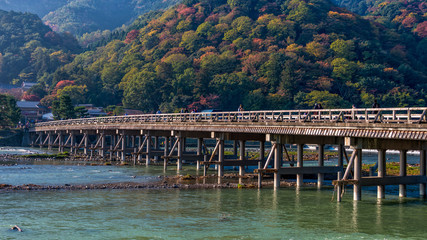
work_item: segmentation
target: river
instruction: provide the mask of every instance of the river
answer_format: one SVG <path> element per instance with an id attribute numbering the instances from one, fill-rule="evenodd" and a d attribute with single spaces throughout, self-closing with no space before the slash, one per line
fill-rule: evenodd
<path id="1" fill-rule="evenodd" d="M 356 203 L 352 199 L 352 192 L 349 188 L 341 203 L 332 200 L 333 188 L 327 188 L 320 191 L 314 188 L 306 187 L 299 190 L 292 188 L 281 188 L 278 192 L 268 188 L 260 189 L 162 189 L 116 190 L 112 189 L 67 191 L 63 190 L 37 191 L 0 191 L 0 239 L 219 239 L 404 239 L 426 239 L 425 224 L 427 220 L 427 201 L 418 198 L 417 186 L 410 186 L 408 190 L 409 198 L 399 199 L 394 187 L 387 188 L 386 200 L 377 201 L 374 188 L 364 188 L 362 201 Z M 157 180 L 159 175 L 164 174 L 161 167 L 103 166 L 92 166 L 79 162 L 37 162 L 19 162 L 0 166 L 0 183 L 54 185 L 133 181 L 149 182 Z M 19 232 L 8 230 L 16 224 L 25 231 Z M 372 154 L 367 154 L 366 159 L 375 158 Z M 418 156 L 409 156 L 415 163 Z M 172 169 L 165 174 L 176 174 Z M 194 169 L 188 168 L 188 172 L 194 173 Z"/>

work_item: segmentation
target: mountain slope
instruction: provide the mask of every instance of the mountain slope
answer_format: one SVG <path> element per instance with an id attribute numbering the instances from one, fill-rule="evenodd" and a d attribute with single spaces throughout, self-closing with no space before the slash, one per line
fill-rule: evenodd
<path id="1" fill-rule="evenodd" d="M 367 18 L 383 24 L 400 32 L 408 31 L 413 33 L 420 38 L 427 38 L 427 2 L 424 0 L 410 0 L 412 1 L 403 0 L 334 0 L 337 4 L 359 14 L 368 16 Z"/>
<path id="2" fill-rule="evenodd" d="M 121 26 L 124 24 L 129 24 L 138 16 L 149 11 L 164 8 L 166 8 L 179 2 L 178 0 L 124 0 L 120 1 L 114 0 L 105 0 L 101 1 L 93 0 L 74 0 L 43 17 L 43 20 L 56 31 L 63 32 L 67 31 L 77 35 L 81 35 L 85 33 L 100 30 L 113 29 Z"/>
<path id="3" fill-rule="evenodd" d="M 74 37 L 68 34 L 60 35 L 52 31 L 48 26 L 44 25 L 40 18 L 36 15 L 28 13 L 7 12 L 0 10 L 0 83 L 4 84 L 17 83 L 24 81 L 29 81 L 33 82 L 43 75 L 54 71 L 59 66 L 68 62 L 71 57 L 70 53 L 76 53 L 79 49 L 77 42 Z"/>
<path id="4" fill-rule="evenodd" d="M 50 12 L 55 10 L 67 4 L 68 0 L 0 0 L 0 9 L 7 11 L 13 11 L 33 13 L 38 15 L 41 18 Z"/>
<path id="5" fill-rule="evenodd" d="M 86 99 L 94 104 L 105 105 L 122 103 L 126 107 L 152 112 L 159 108 L 163 111 L 170 112 L 185 106 L 197 108 L 214 107 L 233 111 L 242 103 L 246 110 L 267 109 L 281 109 L 310 107 L 316 102 L 321 102 L 324 107 L 370 106 L 375 98 L 384 106 L 412 106 L 425 104 L 427 87 L 425 52 L 426 42 L 398 32 L 383 25 L 366 20 L 325 0 L 253 0 L 249 1 L 227 0 L 186 0 L 180 5 L 166 11 L 162 15 L 135 29 L 128 31 L 126 39 L 113 41 L 95 51 L 88 52 L 76 57 L 73 62 L 59 69 L 42 81 L 52 86 L 65 79 L 73 80 L 76 86 L 86 86 Z"/>

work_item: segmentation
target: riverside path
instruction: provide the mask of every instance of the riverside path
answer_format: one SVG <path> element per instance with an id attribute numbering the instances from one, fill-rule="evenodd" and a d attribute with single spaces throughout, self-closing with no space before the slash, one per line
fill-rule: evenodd
<path id="1" fill-rule="evenodd" d="M 203 167 L 205 171 L 210 166 L 216 166 L 219 182 L 224 173 L 224 166 L 234 166 L 239 168 L 239 175 L 244 175 L 246 166 L 255 166 L 259 178 L 258 184 L 261 188 L 263 174 L 272 174 L 274 179 L 274 188 L 279 189 L 282 175 L 296 175 L 297 187 L 302 186 L 304 174 L 317 175 L 319 188 L 323 185 L 324 174 L 337 174 L 337 180 L 333 182 L 340 193 L 344 186 L 349 184 L 353 185 L 353 200 L 361 200 L 361 186 L 378 186 L 377 198 L 385 198 L 385 185 L 399 185 L 399 196 L 405 197 L 407 184 L 420 184 L 420 196 L 426 196 L 427 108 L 377 108 L 351 109 L 324 109 L 302 110 L 195 113 L 154 114 L 75 119 L 37 123 L 32 132 L 33 145 L 55 147 L 61 152 L 68 148 L 73 155 L 81 152 L 91 159 L 106 159 L 122 161 L 132 161 L 136 164 L 145 164 L 162 159 L 165 169 L 174 162 L 178 171 L 182 168 L 183 163 L 196 163 L 198 169 Z M 362 177 L 362 152 L 365 148 L 378 150 L 378 176 Z M 398 150 L 400 154 L 400 176 L 388 176 L 386 172 L 386 150 Z M 420 175 L 407 175 L 407 153 L 411 150 L 420 151 Z M 305 166 L 303 160 L 303 149 L 306 144 L 317 145 L 318 166 Z M 325 145 L 334 146 L 338 152 L 338 163 L 334 166 L 324 166 L 324 153 Z M 247 158 L 247 142 L 258 144 L 259 158 Z M 289 145 L 296 145 L 297 150 L 296 159 L 290 157 L 288 151 Z M 232 144 L 232 155 L 225 155 L 225 144 Z M 336 199 L 341 200 L 341 193 Z"/>

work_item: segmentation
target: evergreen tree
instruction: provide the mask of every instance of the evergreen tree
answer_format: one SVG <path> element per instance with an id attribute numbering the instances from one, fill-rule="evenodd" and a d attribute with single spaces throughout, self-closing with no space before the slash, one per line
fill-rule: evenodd
<path id="1" fill-rule="evenodd" d="M 52 112 L 55 120 L 60 120 L 71 119 L 76 117 L 76 113 L 70 97 L 67 95 L 61 95 L 59 99 L 54 101 L 52 104 Z"/>
<path id="2" fill-rule="evenodd" d="M 12 126 L 18 123 L 20 119 L 21 115 L 21 113 L 20 109 L 16 106 L 16 101 L 13 97 L 8 95 L 0 94 L 0 127 L 7 127 Z"/>

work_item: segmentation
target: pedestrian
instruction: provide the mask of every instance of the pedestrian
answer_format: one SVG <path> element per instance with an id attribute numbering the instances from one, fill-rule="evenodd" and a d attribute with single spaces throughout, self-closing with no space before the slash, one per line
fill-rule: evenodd
<path id="1" fill-rule="evenodd" d="M 243 108 L 242 104 L 240 104 L 238 108 L 238 112 L 244 111 Z"/>
<path id="2" fill-rule="evenodd" d="M 162 113 L 160 109 L 155 113 L 157 114 L 161 114 Z"/>
<path id="3" fill-rule="evenodd" d="M 380 106 L 376 99 L 375 99 L 373 104 L 371 108 L 380 108 Z M 374 114 L 378 114 L 378 111 L 373 111 Z"/>
<path id="4" fill-rule="evenodd" d="M 380 106 L 376 99 L 375 99 L 373 104 L 372 107 L 373 108 L 380 108 Z"/>
<path id="5" fill-rule="evenodd" d="M 317 102 L 316 102 L 313 107 L 313 109 L 319 109 L 319 106 Z"/>

